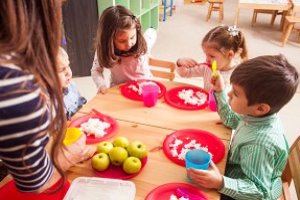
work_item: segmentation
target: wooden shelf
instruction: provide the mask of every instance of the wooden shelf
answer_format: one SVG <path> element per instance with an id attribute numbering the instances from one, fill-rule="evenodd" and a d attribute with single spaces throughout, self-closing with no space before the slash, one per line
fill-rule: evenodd
<path id="1" fill-rule="evenodd" d="M 129 9 L 138 17 L 140 21 L 142 26 L 142 30 L 144 31 L 150 28 L 158 29 L 159 19 L 159 0 L 97 0 L 98 6 L 98 12 L 101 17 L 101 13 L 108 7 L 116 5 L 121 5 Z"/>

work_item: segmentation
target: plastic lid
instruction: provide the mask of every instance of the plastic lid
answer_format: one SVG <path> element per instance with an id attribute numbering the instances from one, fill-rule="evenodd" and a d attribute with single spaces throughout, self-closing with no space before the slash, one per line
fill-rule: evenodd
<path id="1" fill-rule="evenodd" d="M 128 181 L 113 179 L 102 178 L 78 177 L 72 183 L 64 199 L 65 200 L 87 200 L 85 199 L 92 200 L 98 200 L 102 199 L 109 200 L 135 200 L 136 189 L 134 183 L 130 181 Z"/>

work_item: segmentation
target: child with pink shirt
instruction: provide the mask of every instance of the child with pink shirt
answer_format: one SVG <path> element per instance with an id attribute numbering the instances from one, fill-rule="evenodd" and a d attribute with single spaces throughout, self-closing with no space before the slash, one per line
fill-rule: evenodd
<path id="1" fill-rule="evenodd" d="M 204 81 L 204 89 L 209 90 L 211 89 L 211 85 L 210 80 L 211 80 L 212 72 L 210 66 L 214 60 L 217 62 L 217 69 L 223 77 L 225 81 L 225 85 L 228 86 L 230 85 L 229 79 L 232 72 L 235 67 L 242 62 L 247 59 L 247 52 L 245 39 L 243 33 L 235 26 L 217 26 L 209 31 L 205 36 L 202 41 L 202 48 L 206 56 L 206 63 L 200 63 L 195 60 L 191 58 L 179 58 L 177 61 L 177 70 L 178 74 L 182 77 L 203 77 Z"/>
<path id="2" fill-rule="evenodd" d="M 98 89 L 98 93 L 104 94 L 107 88 L 118 84 L 133 80 L 147 78 L 151 78 L 152 76 L 148 62 L 147 45 L 141 31 L 141 25 L 137 17 L 129 10 L 122 6 L 118 5 L 116 6 L 112 6 L 103 11 L 98 24 L 96 43 L 96 53 L 91 73 L 93 79 Z M 103 73 L 105 69 L 109 69 L 109 78 L 104 76 L 108 73 Z"/>

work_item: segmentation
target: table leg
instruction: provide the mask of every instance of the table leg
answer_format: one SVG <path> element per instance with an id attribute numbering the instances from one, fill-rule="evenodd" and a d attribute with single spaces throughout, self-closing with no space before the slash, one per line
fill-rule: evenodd
<path id="1" fill-rule="evenodd" d="M 240 9 L 241 8 L 237 7 L 236 14 L 234 22 L 234 25 L 238 26 L 239 20 L 239 15 Z"/>
<path id="2" fill-rule="evenodd" d="M 166 21 L 167 15 L 167 0 L 164 0 L 164 20 L 162 21 Z"/>
<path id="3" fill-rule="evenodd" d="M 289 11 L 283 11 L 280 23 L 280 30 L 283 31 L 284 31 L 285 23 L 285 16 L 287 16 L 288 12 Z"/>
<path id="4" fill-rule="evenodd" d="M 173 0 L 170 0 L 170 16 L 172 16 L 173 8 Z"/>

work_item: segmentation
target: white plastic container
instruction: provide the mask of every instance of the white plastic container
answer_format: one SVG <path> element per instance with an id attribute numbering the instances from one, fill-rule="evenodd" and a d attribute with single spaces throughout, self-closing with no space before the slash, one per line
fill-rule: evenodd
<path id="1" fill-rule="evenodd" d="M 136 192 L 135 184 L 133 182 L 115 179 L 83 177 L 77 177 L 72 183 L 64 199 L 65 200 L 134 200 Z"/>

